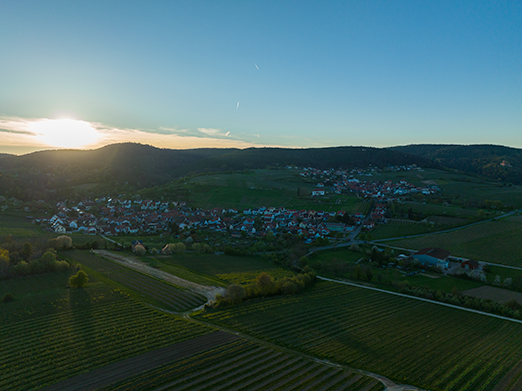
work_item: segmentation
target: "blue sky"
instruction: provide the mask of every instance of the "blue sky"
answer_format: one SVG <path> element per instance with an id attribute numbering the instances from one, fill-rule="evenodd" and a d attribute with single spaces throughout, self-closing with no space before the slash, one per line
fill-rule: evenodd
<path id="1" fill-rule="evenodd" d="M 498 144 L 522 148 L 522 1 L 514 1 L 256 1 L 47 1 L 3 0 L 0 4 L 0 135 L 0 152 L 18 153 L 64 146 L 40 137 L 32 124 L 64 117 L 88 123 L 99 136 L 76 147 L 94 147 L 113 142 L 136 141 L 169 148 L 275 146 L 308 147 L 348 145 L 385 146 L 419 143 Z M 60 132 L 70 132 L 69 138 L 83 129 L 72 125 Z"/>

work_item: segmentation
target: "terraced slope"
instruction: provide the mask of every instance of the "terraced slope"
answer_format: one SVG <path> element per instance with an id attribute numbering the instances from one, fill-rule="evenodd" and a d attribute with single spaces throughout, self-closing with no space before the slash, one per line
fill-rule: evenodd
<path id="1" fill-rule="evenodd" d="M 166 308 L 176 311 L 184 311 L 198 307 L 205 303 L 207 300 L 204 296 L 191 292 L 179 289 L 174 286 L 146 275 L 140 273 L 131 269 L 85 251 L 71 251 L 66 253 L 67 257 L 107 277 L 112 280 L 141 294 L 149 296 L 157 301 Z"/>

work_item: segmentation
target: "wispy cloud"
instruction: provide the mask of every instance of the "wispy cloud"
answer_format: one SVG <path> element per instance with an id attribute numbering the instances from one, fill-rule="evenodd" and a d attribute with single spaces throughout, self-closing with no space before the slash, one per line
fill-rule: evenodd
<path id="1" fill-rule="evenodd" d="M 208 136 L 215 137 L 227 137 L 230 135 L 230 131 L 224 133 L 224 131 L 220 129 L 210 128 L 197 128 L 197 129 L 199 132 Z"/>

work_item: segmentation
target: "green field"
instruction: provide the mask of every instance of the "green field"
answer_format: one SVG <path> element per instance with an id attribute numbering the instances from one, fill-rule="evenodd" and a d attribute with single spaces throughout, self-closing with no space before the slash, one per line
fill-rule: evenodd
<path id="1" fill-rule="evenodd" d="M 6 212 L 0 212 L 0 238 L 10 235 L 14 237 L 19 237 L 23 238 L 39 236 L 41 235 L 41 230 L 35 225 L 31 224 L 31 220 L 27 219 L 24 214 L 20 213 Z"/>
<path id="2" fill-rule="evenodd" d="M 421 234 L 425 233 L 438 231 L 439 229 L 423 223 L 418 223 L 402 221 L 389 221 L 387 224 L 377 225 L 375 229 L 371 231 L 371 239 L 376 240 L 399 237 L 404 236 Z"/>
<path id="3" fill-rule="evenodd" d="M 389 245 L 405 248 L 414 249 L 420 249 L 428 247 L 439 247 L 451 251 L 453 256 L 469 258 L 511 266 L 522 267 L 522 243 L 520 239 L 522 236 L 522 216 L 514 216 L 507 218 L 483 223 L 446 233 L 436 234 L 413 238 L 388 242 Z"/>
<path id="4" fill-rule="evenodd" d="M 434 390 L 465 390 L 520 389 L 522 374 L 518 367 L 522 364 L 522 324 L 493 318 L 416 300 L 328 282 L 321 282 L 301 296 L 281 297 L 264 300 L 255 300 L 232 308 L 201 313 L 197 318 L 235 329 L 262 339 L 336 362 L 372 371 L 387 376 L 400 382 Z"/>
<path id="5" fill-rule="evenodd" d="M 229 284 L 233 282 L 238 282 L 238 279 L 245 278 L 245 282 L 255 279 L 255 276 L 264 271 L 275 277 L 287 275 L 291 276 L 293 273 L 285 269 L 280 268 L 269 262 L 255 257 L 206 254 L 179 253 L 168 257 L 161 256 L 156 258 L 164 264 L 188 269 L 202 275 L 212 277 L 222 283 Z"/>
<path id="6" fill-rule="evenodd" d="M 218 174 L 194 177 L 183 186 L 190 191 L 190 198 L 195 206 L 206 209 L 217 207 L 235 208 L 239 210 L 263 206 L 284 207 L 288 209 L 311 209 L 329 211 L 345 210 L 351 213 L 360 211 L 366 214 L 369 207 L 368 203 L 361 202 L 357 197 L 345 195 L 332 195 L 314 198 L 308 197 L 316 184 L 302 179 L 295 170 L 255 170 L 247 174 L 240 173 Z M 300 188 L 301 196 L 297 195 Z"/>
<path id="7" fill-rule="evenodd" d="M 499 184 L 471 176 L 460 174 L 450 171 L 446 171 L 434 169 L 425 169 L 421 171 L 410 171 L 388 172 L 376 173 L 373 177 L 369 178 L 364 176 L 359 179 L 364 180 L 385 180 L 390 179 L 394 181 L 404 180 L 417 186 L 423 186 L 429 181 L 434 181 L 443 191 L 441 195 L 450 199 L 453 199 L 455 203 L 470 201 L 477 203 L 486 200 L 499 200 L 513 208 L 522 208 L 522 186 L 513 186 L 505 187 Z"/>
<path id="8" fill-rule="evenodd" d="M 438 205 L 432 204 L 428 204 L 409 202 L 407 203 L 401 204 L 397 207 L 397 211 L 401 213 L 407 214 L 408 210 L 411 208 L 414 213 L 422 212 L 425 215 L 434 215 L 447 216 L 469 218 L 473 218 L 477 216 L 477 210 L 460 208 L 459 207 Z"/>
<path id="9" fill-rule="evenodd" d="M 210 332 L 210 328 L 193 324 L 159 312 L 131 299 L 123 293 L 95 280 L 82 289 L 66 289 L 69 273 L 54 273 L 4 281 L 0 281 L 0 295 L 10 291 L 16 300 L 9 303 L 0 303 L 0 368 L 0 389 L 19 390 L 36 389 L 107 364 Z"/>

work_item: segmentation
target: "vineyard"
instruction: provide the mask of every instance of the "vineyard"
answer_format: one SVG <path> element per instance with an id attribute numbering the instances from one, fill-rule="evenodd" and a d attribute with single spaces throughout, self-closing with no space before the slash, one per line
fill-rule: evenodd
<path id="1" fill-rule="evenodd" d="M 176 311 L 183 311 L 198 307 L 206 302 L 206 298 L 197 294 L 179 289 L 169 284 L 140 273 L 133 270 L 92 254 L 88 252 L 75 250 L 65 253 L 67 257 L 89 268 L 134 291 L 152 298 L 168 309 Z"/>
<path id="2" fill-rule="evenodd" d="M 84 289 L 65 289 L 68 273 L 62 273 L 12 280 L 0 285 L 0 289 L 11 289 L 16 301 L 1 304 L 0 323 L 0 389 L 19 390 L 36 389 L 102 366 L 211 332 L 210 328 L 194 325 L 159 312 L 131 299 L 127 295 L 100 282 L 92 282 Z M 19 287 L 19 291 L 13 291 L 14 284 Z"/>
<path id="3" fill-rule="evenodd" d="M 522 267 L 522 243 L 519 241 L 522 236 L 522 217 L 516 216 L 494 221 L 487 222 L 451 232 L 431 235 L 389 242 L 387 244 L 394 245 L 405 248 L 418 249 L 429 247 L 439 247 L 451 251 L 454 256 L 469 258 L 512 266 Z"/>
<path id="4" fill-rule="evenodd" d="M 160 368 L 146 372 L 107 387 L 103 391 L 130 390 L 151 390 L 155 389 L 168 390 L 235 390 L 242 389 L 251 391 L 258 390 L 323 390 L 327 389 L 376 391 L 384 389 L 383 385 L 375 379 L 349 371 L 324 365 L 299 356 L 292 355 L 244 340 L 238 340 L 185 359 L 172 362 Z"/>
<path id="5" fill-rule="evenodd" d="M 314 356 L 381 374 L 403 383 L 416 385 L 434 390 L 499 390 L 522 389 L 522 340 L 520 336 L 522 325 L 424 302 L 327 282 L 320 282 L 309 292 L 297 296 L 283 297 L 254 301 L 229 309 L 209 311 L 197 316 L 207 321 L 233 328 L 271 342 L 303 351 Z"/>

